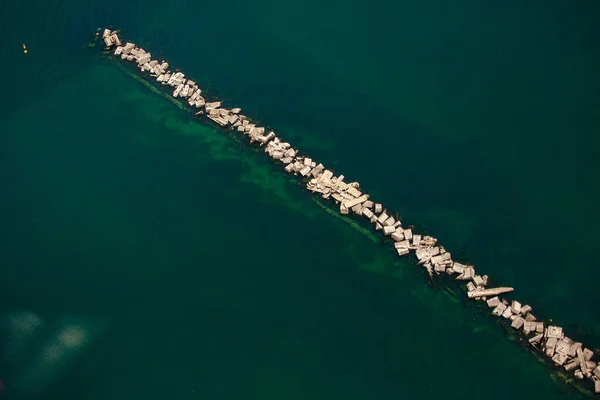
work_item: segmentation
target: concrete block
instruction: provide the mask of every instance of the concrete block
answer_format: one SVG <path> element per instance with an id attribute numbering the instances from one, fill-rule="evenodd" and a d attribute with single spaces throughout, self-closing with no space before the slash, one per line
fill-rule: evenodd
<path id="1" fill-rule="evenodd" d="M 489 308 L 496 307 L 499 303 L 500 305 L 500 300 L 498 296 L 496 296 L 487 300 L 487 304 Z"/>

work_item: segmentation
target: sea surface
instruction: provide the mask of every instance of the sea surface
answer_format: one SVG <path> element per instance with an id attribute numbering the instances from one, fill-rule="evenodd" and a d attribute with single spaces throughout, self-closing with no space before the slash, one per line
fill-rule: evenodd
<path id="1" fill-rule="evenodd" d="M 324 1 L 225 0 L 221 1 L 4 0 L 0 2 L 0 181 L 0 397 L 20 399 L 284 399 L 288 400 L 346 399 L 580 399 L 583 395 L 551 374 L 546 366 L 513 341 L 487 311 L 432 284 L 410 258 L 400 259 L 362 230 L 330 214 L 292 178 L 244 141 L 201 121 L 140 81 L 133 70 L 103 54 L 102 46 L 88 47 L 99 27 L 122 28 L 122 36 L 181 69 L 209 93 L 273 128 L 279 136 L 360 186 L 418 231 L 436 236 L 458 261 L 471 263 L 495 285 L 515 286 L 514 298 L 532 305 L 539 318 L 552 318 L 572 337 L 600 349 L 600 271 L 597 252 L 600 234 L 600 2 L 588 0 L 570 2 Z"/>

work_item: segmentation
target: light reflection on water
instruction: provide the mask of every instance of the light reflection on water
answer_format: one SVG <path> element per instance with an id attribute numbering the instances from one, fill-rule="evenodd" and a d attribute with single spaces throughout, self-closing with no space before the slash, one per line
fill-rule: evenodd
<path id="1" fill-rule="evenodd" d="M 2 352 L 4 362 L 8 369 L 8 375 L 4 381 L 6 392 L 14 397 L 44 394 L 55 383 L 66 376 L 80 358 L 83 357 L 97 336 L 105 330 L 107 323 L 101 319 L 75 315 L 61 316 L 55 321 L 48 321 L 33 312 L 25 310 L 20 310 L 5 315 L 2 322 L 3 340 Z"/>

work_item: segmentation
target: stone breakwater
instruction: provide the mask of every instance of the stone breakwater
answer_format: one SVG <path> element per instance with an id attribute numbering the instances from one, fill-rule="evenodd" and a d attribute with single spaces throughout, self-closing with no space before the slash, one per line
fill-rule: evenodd
<path id="1" fill-rule="evenodd" d="M 299 151 L 272 131 L 267 132 L 265 128 L 254 123 L 237 108 L 227 108 L 219 101 L 208 102 L 202 95 L 202 90 L 196 82 L 186 78 L 182 72 L 172 72 L 167 62 L 155 60 L 150 53 L 132 43 L 122 45 L 117 32 L 104 29 L 102 39 L 108 49 L 123 60 L 135 63 L 140 70 L 147 73 L 161 85 L 173 88 L 173 97 L 186 100 L 197 116 L 204 116 L 220 126 L 247 136 L 250 142 L 264 147 L 265 153 L 282 165 L 287 173 L 297 175 L 305 182 L 308 190 L 334 202 L 342 215 L 352 214 L 365 219 L 392 244 L 395 254 L 400 257 L 414 253 L 418 265 L 422 266 L 432 280 L 445 275 L 464 282 L 468 299 L 485 303 L 493 316 L 499 318 L 522 336 L 533 350 L 549 360 L 557 368 L 562 368 L 578 380 L 587 380 L 593 385 L 595 393 L 600 393 L 600 366 L 594 361 L 595 355 L 593 351 L 565 335 L 562 327 L 548 324 L 534 315 L 532 307 L 515 300 L 508 300 L 503 295 L 513 291 L 513 287 L 489 287 L 489 276 L 477 274 L 474 265 L 466 265 L 452 259 L 452 254 L 442 246 L 435 237 L 415 233 L 410 227 L 405 228 L 397 214 L 392 212 L 363 192 L 358 182 L 346 182 L 343 175 L 336 176 L 322 164 L 307 156 L 299 155 Z"/>

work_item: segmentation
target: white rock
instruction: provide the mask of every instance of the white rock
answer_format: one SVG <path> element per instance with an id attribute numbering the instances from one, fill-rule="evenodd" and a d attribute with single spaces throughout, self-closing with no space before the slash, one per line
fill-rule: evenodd
<path id="1" fill-rule="evenodd" d="M 383 226 L 383 231 L 384 235 L 390 235 L 395 232 L 395 228 L 392 226 L 387 225 L 389 226 Z"/>
<path id="2" fill-rule="evenodd" d="M 400 248 L 402 249 L 396 249 L 398 255 L 401 256 L 408 254 L 409 254 L 409 249 L 405 248 Z"/>
<path id="3" fill-rule="evenodd" d="M 534 336 L 530 339 L 529 338 L 529 343 L 534 343 L 538 342 L 543 338 L 543 334 L 541 333 L 538 334 Z"/>
<path id="4" fill-rule="evenodd" d="M 413 246 L 417 247 L 420 246 L 422 236 L 420 235 L 416 234 L 414 235 L 412 240 Z M 404 231 L 406 237 L 408 229 Z M 409 238 L 408 240 L 410 240 Z"/>
<path id="5" fill-rule="evenodd" d="M 498 296 L 496 296 L 487 300 L 487 304 L 489 308 L 496 307 L 499 303 L 500 305 L 500 300 Z"/>
<path id="6" fill-rule="evenodd" d="M 556 352 L 552 358 L 553 362 L 554 362 L 558 365 L 563 365 L 567 359 L 567 355 L 560 353 Z"/>
<path id="7" fill-rule="evenodd" d="M 561 339 L 563 336 L 562 328 L 557 326 L 549 326 L 547 332 L 547 337 L 550 338 Z"/>
<path id="8" fill-rule="evenodd" d="M 513 313 L 515 314 L 519 314 L 521 311 L 521 303 L 520 303 L 517 301 L 513 301 L 511 307 Z"/>
<path id="9" fill-rule="evenodd" d="M 463 273 L 466 267 L 466 266 L 460 263 L 456 262 L 454 262 L 452 266 L 453 270 L 458 273 L 461 274 Z"/>
<path id="10" fill-rule="evenodd" d="M 527 321 L 524 324 L 523 331 L 524 329 L 525 334 L 528 334 L 536 329 L 536 324 L 535 322 Z"/>
<path id="11" fill-rule="evenodd" d="M 507 306 L 503 303 L 499 303 L 494 309 L 492 312 L 493 315 L 497 316 L 501 316 L 507 308 Z"/>
<path id="12" fill-rule="evenodd" d="M 519 316 L 518 316 L 512 321 L 511 326 L 515 329 L 522 329 L 520 328 L 524 325 L 524 321 L 525 322 L 523 318 Z"/>
<path id="13" fill-rule="evenodd" d="M 506 319 L 509 319 L 511 317 L 512 313 L 512 311 L 510 307 L 506 307 L 506 308 L 502 314 L 502 317 Z"/>
<path id="14" fill-rule="evenodd" d="M 389 217 L 386 212 L 384 212 L 378 217 L 377 222 L 383 225 L 384 221 Z"/>
<path id="15" fill-rule="evenodd" d="M 406 248 L 404 249 L 409 249 L 410 243 L 409 245 L 409 241 L 405 240 L 403 241 L 401 241 L 394 243 L 394 247 L 397 249 Z"/>
<path id="16" fill-rule="evenodd" d="M 401 229 L 397 229 L 397 230 L 393 232 L 391 236 L 393 240 L 397 242 L 400 241 L 404 240 L 404 235 Z M 364 209 L 363 212 L 364 214 L 364 212 L 369 209 Z"/>
<path id="17" fill-rule="evenodd" d="M 520 313 L 523 315 L 525 315 L 531 311 L 532 311 L 532 307 L 528 305 L 524 305 L 526 306 L 522 306 L 521 309 Z"/>
<path id="18" fill-rule="evenodd" d="M 302 176 L 304 176 L 308 175 L 311 169 L 311 167 L 310 166 L 306 166 L 299 171 Z"/>

